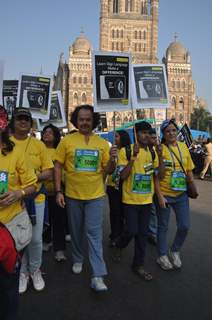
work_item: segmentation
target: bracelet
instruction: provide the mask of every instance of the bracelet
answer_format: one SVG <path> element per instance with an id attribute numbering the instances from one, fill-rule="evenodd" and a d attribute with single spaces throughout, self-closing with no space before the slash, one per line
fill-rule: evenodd
<path id="1" fill-rule="evenodd" d="M 22 193 L 22 197 L 26 196 L 26 193 L 24 189 L 20 189 L 21 193 Z"/>
<path id="2" fill-rule="evenodd" d="M 62 194 L 64 193 L 60 190 L 59 190 L 57 191 L 56 192 L 56 196 L 58 193 L 62 193 Z"/>

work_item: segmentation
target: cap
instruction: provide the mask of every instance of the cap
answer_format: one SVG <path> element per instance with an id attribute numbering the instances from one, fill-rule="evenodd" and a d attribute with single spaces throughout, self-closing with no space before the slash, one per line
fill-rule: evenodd
<path id="1" fill-rule="evenodd" d="M 173 124 L 176 128 L 178 131 L 179 129 L 177 125 L 173 119 L 166 119 L 168 120 L 164 120 L 160 127 L 161 132 L 163 133 L 166 128 L 171 124 Z"/>
<path id="2" fill-rule="evenodd" d="M 20 108 L 15 108 L 13 115 L 14 117 L 21 116 L 26 116 L 32 119 L 32 116 L 30 110 L 28 108 L 18 107 Z"/>

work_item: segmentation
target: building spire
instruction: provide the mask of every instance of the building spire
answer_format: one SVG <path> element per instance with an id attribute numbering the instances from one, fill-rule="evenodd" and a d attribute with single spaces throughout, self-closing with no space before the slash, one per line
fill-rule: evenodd
<path id="1" fill-rule="evenodd" d="M 175 42 L 177 42 L 178 36 L 177 32 L 175 32 L 174 35 Z"/>

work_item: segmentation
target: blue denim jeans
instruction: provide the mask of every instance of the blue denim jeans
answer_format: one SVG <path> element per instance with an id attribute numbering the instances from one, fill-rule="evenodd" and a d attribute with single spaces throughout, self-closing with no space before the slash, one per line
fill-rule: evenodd
<path id="1" fill-rule="evenodd" d="M 72 255 L 73 263 L 78 262 L 83 262 L 84 256 L 83 252 L 84 250 L 83 242 L 85 235 L 88 243 L 88 255 L 92 270 L 92 276 L 94 277 L 103 276 L 107 274 L 105 263 L 103 257 L 102 239 L 103 219 L 103 213 L 105 205 L 105 197 L 103 197 L 91 200 L 80 200 L 72 199 L 66 196 L 66 202 L 69 225 L 72 241 L 71 240 L 72 250 Z"/>
<path id="2" fill-rule="evenodd" d="M 29 273 L 31 274 L 33 273 L 41 267 L 42 259 L 42 236 L 43 230 L 44 214 L 45 202 L 41 202 L 43 203 L 37 203 L 35 204 L 36 210 L 36 223 L 32 228 L 32 239 L 30 243 L 27 247 L 24 252 L 23 258 L 22 259 L 21 272 L 25 273 Z"/>
<path id="3" fill-rule="evenodd" d="M 175 213 L 176 217 L 177 229 L 175 237 L 173 243 L 171 247 L 171 251 L 175 252 L 180 250 L 186 238 L 190 225 L 189 201 L 186 192 L 176 197 L 165 196 L 168 202 L 168 208 L 160 208 L 157 199 L 156 201 L 156 205 L 158 217 L 158 224 L 157 243 L 159 256 L 167 255 L 168 251 L 167 238 L 168 227 L 171 210 L 171 207 Z"/>
<path id="4" fill-rule="evenodd" d="M 157 221 L 157 217 L 155 205 L 153 202 L 152 204 L 150 216 L 149 226 L 148 231 L 148 235 L 151 236 L 157 237 L 157 226 L 158 222 Z"/>

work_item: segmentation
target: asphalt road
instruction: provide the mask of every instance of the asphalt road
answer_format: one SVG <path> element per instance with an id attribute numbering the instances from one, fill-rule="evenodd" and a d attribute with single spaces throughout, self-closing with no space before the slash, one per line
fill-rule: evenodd
<path id="1" fill-rule="evenodd" d="M 189 319 L 212 320 L 212 200 L 212 181 L 197 181 L 197 182 L 200 193 L 199 199 L 191 201 L 192 226 L 188 237 L 182 251 L 183 268 L 179 271 L 162 271 L 156 264 L 156 249 L 149 244 L 147 250 L 146 267 L 153 273 L 154 279 L 151 283 L 144 282 L 131 272 L 130 266 L 133 252 L 133 248 L 131 244 L 124 252 L 121 263 L 112 262 L 108 245 L 109 228 L 107 210 L 105 216 L 104 233 L 104 253 L 109 273 L 106 280 L 109 289 L 107 293 L 96 294 L 89 288 L 90 278 L 89 265 L 86 261 L 83 271 L 80 275 L 71 274 L 71 264 L 70 259 L 63 263 L 58 263 L 54 260 L 52 252 L 44 253 L 43 265 L 42 269 L 46 283 L 45 291 L 39 293 L 34 291 L 32 287 L 20 298 L 20 320 L 27 320 L 114 320 L 180 320 Z M 173 238 L 175 229 L 174 214 L 171 219 L 169 237 L 170 243 Z"/>

